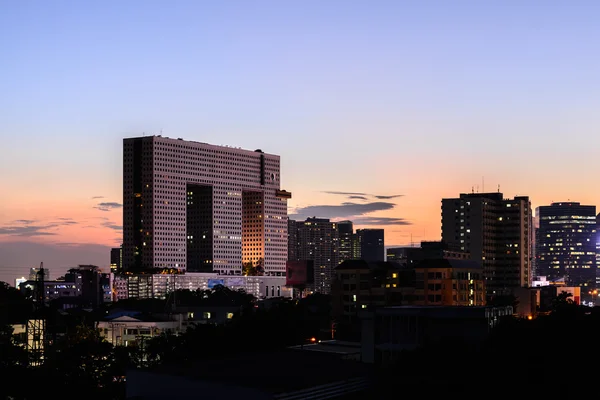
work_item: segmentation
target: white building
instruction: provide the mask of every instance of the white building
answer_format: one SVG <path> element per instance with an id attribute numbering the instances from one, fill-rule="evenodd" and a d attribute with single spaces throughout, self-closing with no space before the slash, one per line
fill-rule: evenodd
<path id="1" fill-rule="evenodd" d="M 169 332 L 176 334 L 183 330 L 183 324 L 182 315 L 175 315 L 175 320 L 160 320 L 156 318 L 147 318 L 137 315 L 134 316 L 124 315 L 112 319 L 108 321 L 99 321 L 97 327 L 100 331 L 100 335 L 106 340 L 115 346 L 134 346 L 139 344 L 143 341 L 158 335 Z"/>
<path id="2" fill-rule="evenodd" d="M 128 275 L 115 275 L 113 279 L 113 301 L 117 301 L 127 299 L 129 298 L 128 291 Z"/>
<path id="3" fill-rule="evenodd" d="M 150 274 L 128 275 L 123 276 L 127 279 L 127 293 L 130 298 L 156 298 L 163 299 L 176 290 L 210 290 L 219 284 L 234 290 L 241 289 L 259 299 L 279 297 L 292 298 L 292 289 L 285 286 L 286 280 L 285 276 L 225 276 L 214 273 L 187 273 L 183 274 Z"/>
<path id="4" fill-rule="evenodd" d="M 26 282 L 28 279 L 24 277 L 20 277 L 22 278 L 16 278 L 15 281 L 15 288 L 20 289 L 20 284 Z"/>
<path id="5" fill-rule="evenodd" d="M 280 157 L 257 150 L 252 151 L 157 136 L 124 139 L 124 174 L 123 181 L 124 229 L 123 266 L 125 271 L 133 272 L 153 268 L 174 268 L 197 272 L 214 272 L 227 275 L 242 275 L 242 261 L 263 264 L 265 275 L 284 275 L 287 257 L 287 200 L 292 194 L 280 189 Z"/>

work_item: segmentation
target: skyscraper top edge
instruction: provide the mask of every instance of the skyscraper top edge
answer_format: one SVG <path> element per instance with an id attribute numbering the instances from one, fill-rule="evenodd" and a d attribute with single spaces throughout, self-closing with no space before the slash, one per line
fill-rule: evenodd
<path id="1" fill-rule="evenodd" d="M 172 138 L 160 135 L 151 135 L 147 136 L 141 136 L 123 138 L 123 142 L 134 141 L 138 140 L 157 141 L 163 143 L 167 143 L 186 144 L 204 148 L 212 148 L 222 150 L 224 149 L 238 153 L 252 154 L 259 153 L 271 157 L 280 158 L 280 156 L 276 154 L 264 152 L 260 149 L 252 150 L 234 146 L 210 144 L 211 143 L 189 140 L 185 140 L 182 138 Z"/>

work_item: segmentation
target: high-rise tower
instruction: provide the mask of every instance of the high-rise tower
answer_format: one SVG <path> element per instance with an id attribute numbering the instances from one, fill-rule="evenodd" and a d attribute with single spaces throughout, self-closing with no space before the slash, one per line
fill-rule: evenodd
<path id="1" fill-rule="evenodd" d="M 483 267 L 486 280 L 486 288 L 489 296 L 509 293 L 512 288 L 531 286 L 531 245 L 533 237 L 531 205 L 528 197 L 522 196 L 504 200 L 503 193 L 481 193 L 461 194 L 459 198 L 442 199 L 442 241 L 471 255 L 471 259 L 480 263 Z"/>
<path id="2" fill-rule="evenodd" d="M 569 286 L 596 287 L 596 206 L 582 205 L 576 202 L 561 202 L 539 207 L 539 225 L 537 248 L 536 253 L 538 274 L 547 276 L 548 280 L 556 280 L 564 278 Z"/>
<path id="3" fill-rule="evenodd" d="M 157 136 L 124 139 L 123 170 L 123 231 L 124 235 L 123 254 L 123 271 L 137 271 L 156 268 L 173 268 L 191 271 L 213 271 L 223 274 L 241 274 L 243 261 L 262 265 L 266 275 L 284 275 L 287 256 L 287 199 L 292 198 L 290 193 L 280 189 L 280 156 L 265 153 L 260 150 L 252 151 Z"/>
<path id="4" fill-rule="evenodd" d="M 352 221 L 337 221 L 337 226 L 339 234 L 339 261 L 340 263 L 346 260 L 354 259 L 354 248 L 355 236 Z"/>
<path id="5" fill-rule="evenodd" d="M 295 242 L 290 242 L 290 246 L 295 245 L 290 254 L 290 261 L 303 260 L 309 260 L 314 262 L 314 290 L 320 293 L 329 294 L 331 290 L 331 285 L 333 270 L 339 263 L 339 233 L 335 222 L 331 222 L 329 219 L 315 218 L 308 218 L 304 221 L 298 221 L 290 220 L 288 228 L 291 232 L 289 236 L 294 238 Z"/>
<path id="6" fill-rule="evenodd" d="M 360 248 L 360 259 L 370 262 L 386 261 L 385 260 L 384 229 L 357 229 L 356 234 L 358 245 Z"/>

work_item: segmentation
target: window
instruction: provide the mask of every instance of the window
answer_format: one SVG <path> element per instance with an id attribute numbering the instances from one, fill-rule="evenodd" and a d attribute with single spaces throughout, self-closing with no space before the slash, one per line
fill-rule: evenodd
<path id="1" fill-rule="evenodd" d="M 234 314 L 232 313 L 227 313 L 227 319 L 232 319 Z"/>
<path id="2" fill-rule="evenodd" d="M 204 312 L 203 314 L 203 318 L 206 319 L 211 319 L 211 313 L 209 312 Z"/>

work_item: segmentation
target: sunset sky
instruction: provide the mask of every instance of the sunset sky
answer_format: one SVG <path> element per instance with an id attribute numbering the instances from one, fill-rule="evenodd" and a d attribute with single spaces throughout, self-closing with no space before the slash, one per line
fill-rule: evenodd
<path id="1" fill-rule="evenodd" d="M 501 191 L 507 196 L 530 195 L 534 207 L 565 199 L 595 205 L 600 198 L 596 175 L 600 168 L 600 24 L 600 1 L 423 0 L 193 1 L 115 1 L 3 0 L 0 6 L 0 279 L 10 282 L 43 260 L 55 279 L 67 268 L 86 263 L 109 266 L 109 248 L 120 244 L 122 219 L 122 138 L 156 134 L 281 154 L 283 188 L 293 193 L 289 214 L 355 220 L 358 227 L 385 227 L 387 246 L 440 238 L 440 200 L 473 190 Z"/>

